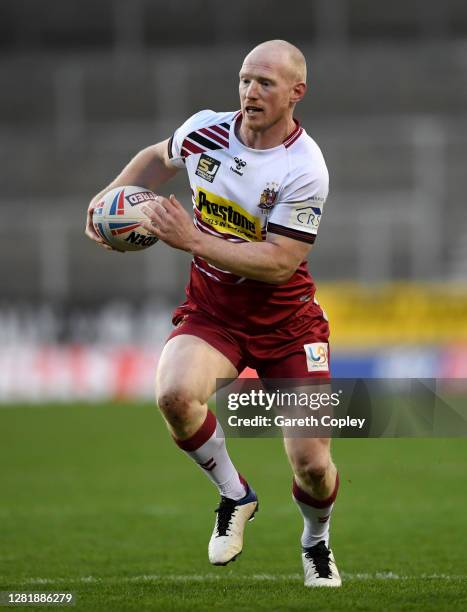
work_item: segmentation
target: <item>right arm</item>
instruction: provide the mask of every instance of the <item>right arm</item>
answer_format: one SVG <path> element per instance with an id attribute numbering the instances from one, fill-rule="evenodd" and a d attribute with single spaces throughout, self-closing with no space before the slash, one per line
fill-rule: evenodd
<path id="1" fill-rule="evenodd" d="M 133 158 L 116 178 L 106 187 L 100 192 L 93 197 L 88 207 L 85 232 L 85 235 L 92 240 L 100 244 L 108 250 L 114 250 L 104 242 L 102 238 L 95 232 L 92 222 L 93 211 L 96 205 L 103 196 L 109 191 L 116 187 L 128 185 L 137 185 L 155 191 L 177 173 L 178 169 L 172 165 L 168 156 L 168 139 L 157 144 L 148 147 L 142 150 Z"/>

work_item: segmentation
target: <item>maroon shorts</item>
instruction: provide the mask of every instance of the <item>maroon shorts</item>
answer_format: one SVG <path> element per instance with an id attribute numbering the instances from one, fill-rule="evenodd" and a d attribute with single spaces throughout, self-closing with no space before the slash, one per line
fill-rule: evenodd
<path id="1" fill-rule="evenodd" d="M 174 322 L 177 326 L 168 339 L 184 334 L 197 336 L 218 350 L 231 361 L 239 373 L 247 366 L 256 370 L 260 378 L 329 378 L 329 326 L 320 307 L 312 302 L 309 307 L 292 316 L 277 328 L 268 330 L 258 330 L 251 332 L 229 329 L 219 320 L 201 311 L 190 311 L 182 315 L 179 309 L 175 311 Z"/>

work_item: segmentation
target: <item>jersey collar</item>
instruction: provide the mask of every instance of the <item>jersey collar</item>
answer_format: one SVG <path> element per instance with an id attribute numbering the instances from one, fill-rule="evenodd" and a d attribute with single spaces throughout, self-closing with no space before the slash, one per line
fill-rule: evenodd
<path id="1" fill-rule="evenodd" d="M 299 120 L 293 117 L 293 119 L 295 126 L 291 133 L 284 139 L 280 145 L 267 149 L 253 149 L 249 147 L 242 143 L 236 135 L 236 127 L 242 117 L 242 112 L 238 111 L 235 115 L 232 124 L 232 134 L 236 141 L 242 146 L 247 149 L 260 152 L 265 150 L 265 152 L 274 150 L 282 146 L 289 147 L 299 138 L 303 131 L 303 129 L 300 124 Z"/>

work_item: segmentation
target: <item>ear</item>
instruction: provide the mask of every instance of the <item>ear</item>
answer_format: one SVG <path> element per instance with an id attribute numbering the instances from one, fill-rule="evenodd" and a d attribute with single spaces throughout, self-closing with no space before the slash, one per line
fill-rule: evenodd
<path id="1" fill-rule="evenodd" d="M 304 97 L 307 90 L 307 86 L 305 82 L 298 82 L 293 85 L 291 90 L 291 94 L 290 101 L 294 104 L 298 103 Z"/>

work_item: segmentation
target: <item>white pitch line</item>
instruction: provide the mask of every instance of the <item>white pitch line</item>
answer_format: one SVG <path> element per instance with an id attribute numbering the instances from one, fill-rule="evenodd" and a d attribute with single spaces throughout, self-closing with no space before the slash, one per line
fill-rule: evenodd
<path id="1" fill-rule="evenodd" d="M 21 579 L 15 582 L 32 585 L 38 584 L 106 584 L 114 582 L 123 583 L 131 583 L 184 582 L 199 582 L 208 581 L 235 580 L 255 582 L 282 582 L 292 580 L 300 581 L 304 578 L 298 573 L 285 575 L 281 574 L 258 574 L 246 575 L 205 573 L 207 574 L 169 574 L 165 575 L 161 574 L 130 576 L 101 577 L 87 576 L 72 578 L 44 578 L 36 577 Z M 361 573 L 351 573 L 341 572 L 342 578 L 349 581 L 365 581 L 369 580 L 388 581 L 433 580 L 452 581 L 467 580 L 467 575 L 430 574 L 410 575 L 402 575 L 391 572 Z M 11 579 L 3 578 L 3 583 L 8 583 Z"/>

